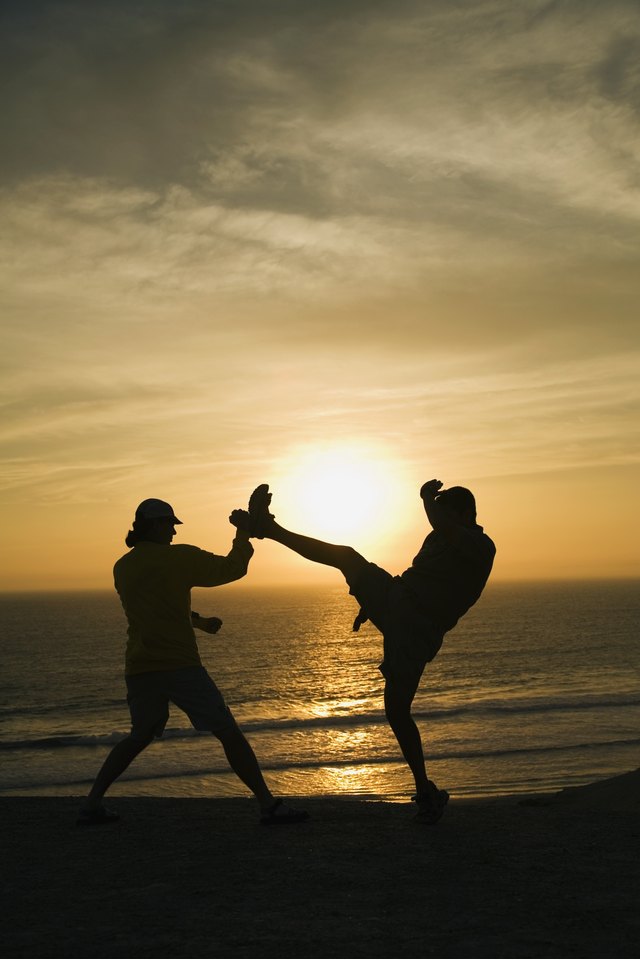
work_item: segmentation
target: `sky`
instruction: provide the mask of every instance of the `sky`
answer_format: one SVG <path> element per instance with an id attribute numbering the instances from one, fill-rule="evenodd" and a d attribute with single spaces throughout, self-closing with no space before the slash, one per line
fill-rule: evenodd
<path id="1" fill-rule="evenodd" d="M 639 474 L 640 22 L 636 0 L 476 0 L 288 0 L 112 0 L 108 3 L 14 0 L 1 7 L 0 302 L 3 317 L 0 385 L 3 524 L 1 590 L 108 588 L 138 501 L 151 496 L 168 500 L 184 522 L 176 540 L 226 554 L 233 534 L 227 518 L 259 482 L 270 482 L 277 520 L 308 534 L 347 542 L 395 574 L 407 567 L 429 529 L 417 491 L 427 478 L 470 487 L 477 496 L 479 521 L 498 544 L 494 580 L 640 576 Z M 259 541 L 247 583 L 337 583 L 337 574 Z"/>

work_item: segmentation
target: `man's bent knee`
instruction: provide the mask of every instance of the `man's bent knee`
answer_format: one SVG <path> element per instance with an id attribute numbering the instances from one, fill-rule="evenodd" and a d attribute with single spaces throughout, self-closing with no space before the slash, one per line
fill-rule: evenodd
<path id="1" fill-rule="evenodd" d="M 387 680 L 385 684 L 384 697 L 385 712 L 388 719 L 395 718 L 401 719 L 410 717 L 411 709 L 416 689 L 413 684 L 400 684 Z"/>
<path id="2" fill-rule="evenodd" d="M 240 739 L 246 739 L 242 731 L 234 717 L 230 714 L 229 722 L 223 726 L 212 728 L 210 732 L 225 746 L 229 743 L 232 743 Z"/>
<path id="3" fill-rule="evenodd" d="M 150 746 L 155 737 L 154 731 L 137 731 L 128 735 L 124 740 L 120 741 L 120 745 L 127 745 L 133 750 L 140 752 Z"/>

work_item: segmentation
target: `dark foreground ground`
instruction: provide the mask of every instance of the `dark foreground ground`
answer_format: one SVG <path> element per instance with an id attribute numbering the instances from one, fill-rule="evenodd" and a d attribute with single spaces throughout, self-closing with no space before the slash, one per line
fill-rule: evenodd
<path id="1" fill-rule="evenodd" d="M 74 821 L 79 801 L 72 798 L 1 798 L 3 957 L 244 957 L 248 958 L 613 957 L 640 957 L 639 883 L 639 771 L 593 787 L 564 792 L 542 805 L 523 806 L 514 798 L 451 802 L 444 819 L 434 828 L 413 823 L 408 805 L 340 800 L 309 800 L 305 805 L 313 817 L 307 824 L 269 829 L 258 825 L 251 800 L 130 798 L 112 802 L 122 816 L 120 823 L 97 828 L 77 828 Z"/>

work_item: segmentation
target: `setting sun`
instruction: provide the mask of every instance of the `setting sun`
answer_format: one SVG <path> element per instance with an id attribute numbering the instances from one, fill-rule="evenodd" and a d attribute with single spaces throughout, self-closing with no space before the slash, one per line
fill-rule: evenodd
<path id="1" fill-rule="evenodd" d="M 359 542 L 375 540 L 392 530 L 397 520 L 397 505 L 401 501 L 402 473 L 386 455 L 384 449 L 371 446 L 352 446 L 347 444 L 294 451 L 287 459 L 274 492 L 273 510 L 279 520 L 288 526 L 299 527 L 310 533 L 342 542 L 356 538 Z"/>

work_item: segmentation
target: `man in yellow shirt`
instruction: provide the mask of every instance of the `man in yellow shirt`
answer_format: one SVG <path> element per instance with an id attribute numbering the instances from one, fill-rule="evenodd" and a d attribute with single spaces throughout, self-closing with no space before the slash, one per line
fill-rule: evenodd
<path id="1" fill-rule="evenodd" d="M 191 588 L 222 585 L 244 577 L 254 551 L 246 531 L 237 529 L 230 552 L 223 557 L 190 545 L 171 545 L 179 521 L 168 502 L 148 498 L 137 507 L 133 528 L 125 538 L 130 550 L 114 565 L 114 580 L 128 623 L 125 673 L 132 732 L 112 749 L 97 776 L 77 821 L 79 825 L 97 825 L 119 820 L 118 815 L 104 807 L 101 800 L 111 784 L 155 738 L 162 736 L 172 702 L 186 713 L 195 729 L 209 731 L 220 740 L 231 768 L 258 799 L 263 825 L 299 822 L 308 818 L 307 812 L 293 809 L 274 797 L 267 786 L 254 753 L 215 684 L 202 665 L 193 627 L 215 634 L 223 622 L 216 618 L 202 618 L 191 611 Z"/>

